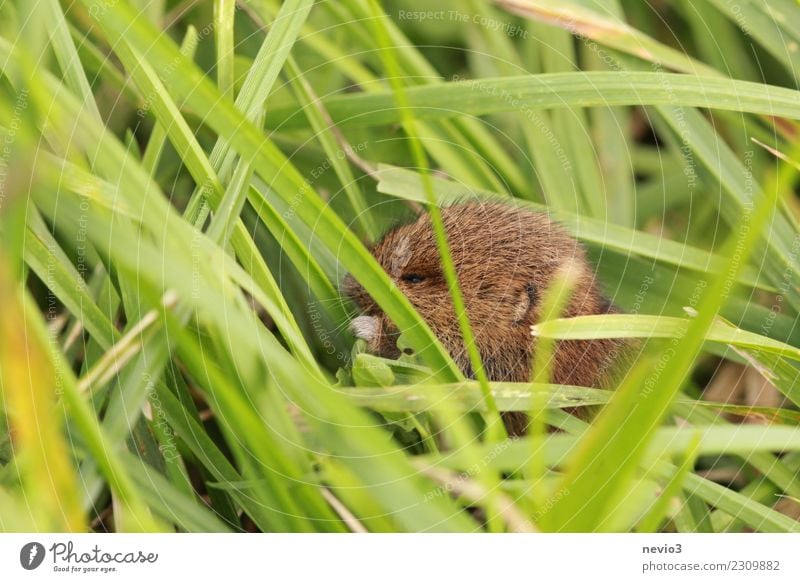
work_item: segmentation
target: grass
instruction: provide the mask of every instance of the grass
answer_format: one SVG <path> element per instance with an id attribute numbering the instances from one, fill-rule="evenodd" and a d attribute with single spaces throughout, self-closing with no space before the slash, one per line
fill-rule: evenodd
<path id="1" fill-rule="evenodd" d="M 642 531 L 800 531 L 800 421 L 797 167 L 800 102 L 792 50 L 800 8 L 782 0 L 780 20 L 758 2 L 735 14 L 725 2 L 668 2 L 654 12 L 637 2 L 445 1 L 436 17 L 423 2 L 273 0 L 132 2 L 0 1 L 0 302 L 0 529 L 4 531 Z M 431 214 L 464 338 L 484 324 L 467 318 L 437 207 L 467 195 L 547 211 L 584 244 L 620 314 L 558 320 L 567 282 L 548 296 L 549 314 L 535 330 L 545 346 L 561 339 L 638 338 L 636 361 L 620 384 L 603 390 L 549 384 L 547 349 L 538 355 L 529 384 L 489 382 L 476 349 L 469 350 L 476 380 L 467 380 L 408 300 L 399 293 L 367 249 L 388 227 L 422 207 Z M 351 272 L 402 330 L 403 357 L 391 361 L 366 353 L 346 330 L 355 309 L 337 291 L 343 275 Z M 535 412 L 530 435 L 509 441 L 496 414 L 510 410 Z M 590 421 L 564 411 L 584 407 L 600 410 Z"/>

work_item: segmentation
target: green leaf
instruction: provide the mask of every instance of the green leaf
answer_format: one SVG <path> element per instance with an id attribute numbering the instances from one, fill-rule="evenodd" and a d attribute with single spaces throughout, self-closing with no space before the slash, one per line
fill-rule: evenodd
<path id="1" fill-rule="evenodd" d="M 667 73 L 639 72 L 589 72 L 557 73 L 471 80 L 408 88 L 409 105 L 418 119 L 428 120 L 513 111 L 524 113 L 529 110 L 548 109 L 574 106 L 581 107 L 604 107 L 624 105 L 664 105 L 708 108 L 800 119 L 800 104 L 796 91 L 770 85 L 712 77 Z M 338 95 L 322 100 L 333 122 L 340 126 L 369 126 L 393 124 L 400 121 L 400 112 L 394 107 L 392 93 Z M 300 110 L 283 107 L 273 112 L 274 124 L 267 120 L 267 127 L 271 129 L 292 130 L 308 126 Z"/>

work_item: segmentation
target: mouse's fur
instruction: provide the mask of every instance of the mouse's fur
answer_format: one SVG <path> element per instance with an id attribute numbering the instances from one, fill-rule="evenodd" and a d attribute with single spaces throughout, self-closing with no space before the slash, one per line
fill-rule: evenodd
<path id="1" fill-rule="evenodd" d="M 443 208 L 441 212 L 464 300 L 485 370 L 490 380 L 522 382 L 530 379 L 535 338 L 531 334 L 531 327 L 540 317 L 540 299 L 560 266 L 571 259 L 578 267 L 578 280 L 564 317 L 604 313 L 613 310 L 598 288 L 593 271 L 580 244 L 544 214 L 496 203 L 470 202 Z M 429 216 L 423 213 L 417 220 L 391 230 L 373 248 L 373 254 L 397 286 L 425 319 L 466 376 L 473 376 L 440 263 L 438 249 Z M 619 340 L 604 339 L 589 341 L 559 341 L 551 379 L 556 383 L 596 387 L 601 384 L 619 349 Z M 396 344 L 398 330 L 363 288 L 349 275 L 343 283 L 343 291 L 357 303 L 364 315 L 355 320 L 352 327 L 354 334 L 367 340 L 372 352 L 391 358 L 399 356 Z M 510 434 L 523 434 L 527 423 L 523 413 L 505 413 L 504 418 Z"/>

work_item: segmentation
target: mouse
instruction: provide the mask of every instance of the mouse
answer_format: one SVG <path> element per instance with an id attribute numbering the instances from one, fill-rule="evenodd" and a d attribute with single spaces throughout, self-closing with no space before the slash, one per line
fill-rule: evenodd
<path id="1" fill-rule="evenodd" d="M 578 274 L 571 297 L 561 317 L 620 312 L 602 293 L 593 268 L 581 244 L 545 213 L 499 202 L 472 201 L 457 203 L 441 208 L 441 215 L 467 313 L 486 374 L 490 381 L 530 382 L 536 342 L 531 330 L 541 316 L 541 299 L 561 266 L 570 260 Z M 371 249 L 372 254 L 389 276 L 399 292 L 403 293 L 428 324 L 466 377 L 474 378 L 442 267 L 435 235 L 429 214 L 424 212 L 414 220 L 390 229 Z M 552 383 L 602 388 L 608 380 L 615 360 L 622 347 L 619 339 L 560 340 L 555 343 Z M 356 304 L 361 313 L 349 324 L 353 335 L 366 341 L 369 352 L 388 358 L 397 358 L 400 354 L 397 344 L 399 330 L 352 275 L 347 275 L 342 282 L 342 292 Z M 522 436 L 528 427 L 527 414 L 520 412 L 502 412 L 503 420 L 510 436 Z"/>

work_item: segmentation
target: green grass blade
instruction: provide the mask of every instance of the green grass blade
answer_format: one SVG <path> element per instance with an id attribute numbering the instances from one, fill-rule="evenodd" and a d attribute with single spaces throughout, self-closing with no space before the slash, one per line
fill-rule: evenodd
<path id="1" fill-rule="evenodd" d="M 236 0 L 214 0 L 213 6 L 214 10 L 214 34 L 216 53 L 217 84 L 223 96 L 231 100 L 234 98 L 234 20 L 236 8 Z"/>
<path id="2" fill-rule="evenodd" d="M 725 244 L 730 258 L 721 275 L 708 286 L 698 304 L 698 315 L 692 320 L 683 339 L 672 348 L 670 365 L 655 372 L 648 370 L 653 360 L 645 359 L 628 375 L 616 396 L 598 417 L 569 464 L 561 483 L 561 488 L 575 494 L 556 500 L 552 509 L 545 517 L 548 529 L 575 531 L 593 531 L 603 523 L 609 509 L 621 495 L 622 484 L 631 479 L 644 453 L 644 447 L 667 411 L 669 404 L 681 389 L 720 307 L 728 297 L 731 285 L 746 258 L 756 245 L 760 232 L 774 211 L 775 199 L 767 199 L 759 204 L 752 216 L 747 216 L 748 226 Z M 623 443 L 636 443 L 631 447 L 626 447 Z"/>
<path id="3" fill-rule="evenodd" d="M 437 120 L 468 115 L 482 115 L 525 109 L 535 110 L 568 107 L 601 107 L 631 105 L 680 105 L 752 113 L 796 119 L 800 119 L 800 105 L 795 91 L 775 86 L 721 78 L 667 73 L 639 72 L 598 72 L 590 71 L 479 79 L 407 88 L 409 105 L 419 120 Z M 392 94 L 387 92 L 332 96 L 322 101 L 336 125 L 366 127 L 391 124 L 400 122 L 400 112 L 392 106 Z M 285 131 L 308 127 L 301 111 L 291 107 L 274 110 L 274 123 L 267 119 L 267 128 Z"/>
<path id="4" fill-rule="evenodd" d="M 452 256 L 440 209 L 436 203 L 435 195 L 430 177 L 428 161 L 417 135 L 415 118 L 409 108 L 404 85 L 398 74 L 397 65 L 394 53 L 394 47 L 390 44 L 389 37 L 379 5 L 374 0 L 370 3 L 375 21 L 375 31 L 383 50 L 382 57 L 389 72 L 404 131 L 408 137 L 415 165 L 419 169 L 426 198 L 427 209 L 435 235 L 440 260 L 445 279 L 452 301 L 472 370 L 482 389 L 490 415 L 488 422 L 488 436 L 494 441 L 506 436 L 504 427 L 489 387 L 488 380 L 475 340 Z"/>
<path id="5" fill-rule="evenodd" d="M 625 21 L 617 16 L 608 16 L 582 6 L 578 3 L 548 0 L 497 0 L 500 6 L 523 17 L 562 27 L 579 36 L 630 54 L 682 72 L 707 75 L 717 73 L 714 69 L 692 58 L 686 54 L 661 43 L 628 25 Z"/>
<path id="6" fill-rule="evenodd" d="M 296 214 L 308 225 L 316 225 L 315 230 L 327 245 L 340 248 L 340 258 L 343 264 L 371 293 L 375 299 L 402 330 L 407 331 L 409 339 L 434 371 L 445 379 L 456 380 L 462 375 L 423 319 L 418 316 L 406 298 L 393 293 L 387 276 L 365 248 L 309 186 L 300 174 L 287 162 L 286 157 L 238 112 L 219 97 L 219 93 L 195 66 L 186 62 L 175 46 L 135 15 L 123 1 L 102 11 L 95 7 L 96 15 L 108 34 L 121 36 L 146 54 L 149 60 L 158 63 L 180 62 L 183 75 L 170 78 L 177 94 L 185 97 L 190 105 L 197 110 L 213 110 L 216 114 L 207 116 L 206 121 L 244 157 L 253 163 L 256 172 L 269 183 L 280 196 L 295 207 Z M 100 0 L 84 0 L 87 8 L 99 6 Z"/>

